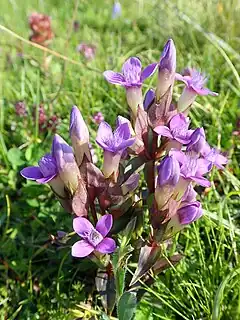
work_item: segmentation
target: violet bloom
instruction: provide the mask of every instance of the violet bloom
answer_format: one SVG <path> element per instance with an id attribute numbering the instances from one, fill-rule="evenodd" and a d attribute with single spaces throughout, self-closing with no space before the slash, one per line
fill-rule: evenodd
<path id="1" fill-rule="evenodd" d="M 80 43 L 77 47 L 77 51 L 82 54 L 85 58 L 85 59 L 89 61 L 94 59 L 96 54 L 96 46 L 91 44 L 84 43 Z"/>
<path id="2" fill-rule="evenodd" d="M 32 166 L 24 168 L 20 173 L 23 177 L 30 180 L 34 180 L 39 183 L 41 184 L 45 184 L 47 183 L 56 177 L 58 173 L 56 162 L 54 158 L 51 154 L 45 154 L 39 161 L 39 166 Z"/>
<path id="3" fill-rule="evenodd" d="M 192 185 L 193 184 L 189 184 L 181 200 L 186 203 L 195 202 L 196 200 L 197 193 L 194 189 Z"/>
<path id="4" fill-rule="evenodd" d="M 206 143 L 203 150 L 202 151 L 202 155 L 204 158 L 205 159 L 209 161 L 218 168 L 223 170 L 224 168 L 223 164 L 224 165 L 226 165 L 228 161 L 228 159 L 220 153 L 220 151 L 214 148 L 212 148 Z"/>
<path id="5" fill-rule="evenodd" d="M 99 125 L 96 141 L 104 151 L 104 157 L 103 172 L 106 178 L 108 178 L 113 175 L 113 178 L 116 182 L 117 176 L 119 163 L 123 152 L 125 150 L 133 144 L 136 138 L 131 138 L 131 134 L 130 129 L 128 123 L 121 123 L 113 133 L 109 124 L 104 121 Z"/>
<path id="6" fill-rule="evenodd" d="M 190 138 L 193 132 L 193 130 L 189 130 L 188 128 L 190 123 L 189 118 L 186 118 L 183 113 L 179 113 L 171 118 L 169 125 L 169 128 L 165 126 L 159 126 L 154 129 L 154 130 L 158 135 L 162 136 L 167 137 L 180 143 L 180 148 L 182 144 L 187 144 L 191 141 Z"/>
<path id="7" fill-rule="evenodd" d="M 180 208 L 177 212 L 170 220 L 168 223 L 165 233 L 164 237 L 166 239 L 172 236 L 181 230 L 186 226 L 195 221 L 201 217 L 203 213 L 201 205 L 201 203 L 197 201 L 190 203 L 183 203 Z"/>
<path id="8" fill-rule="evenodd" d="M 161 162 L 157 169 L 158 169 L 157 186 L 155 192 L 155 199 L 157 203 L 158 207 L 159 210 L 164 209 L 163 208 L 167 203 L 171 197 L 180 177 L 180 166 L 177 160 L 172 156 L 166 156 Z"/>
<path id="9" fill-rule="evenodd" d="M 146 94 L 144 98 L 143 105 L 145 111 L 147 111 L 154 101 L 155 97 L 155 91 L 153 89 L 149 89 Z"/>
<path id="10" fill-rule="evenodd" d="M 169 154 L 173 156 L 176 160 L 177 159 L 180 164 L 180 174 L 181 178 L 185 181 L 185 190 L 183 187 L 183 194 L 191 181 L 195 182 L 200 185 L 205 187 L 209 187 L 211 185 L 209 181 L 205 178 L 204 179 L 203 174 L 205 174 L 211 170 L 212 166 L 211 162 L 205 159 L 201 158 L 199 158 L 195 155 L 187 154 L 188 153 L 185 154 L 181 151 L 176 150 L 172 150 Z"/>
<path id="11" fill-rule="evenodd" d="M 104 122 L 104 117 L 102 113 L 103 112 L 96 112 L 93 116 L 92 118 L 95 123 L 98 124 L 100 124 L 103 120 Z"/>
<path id="12" fill-rule="evenodd" d="M 52 153 L 55 159 L 59 175 L 65 186 L 71 194 L 74 194 L 77 189 L 79 180 L 80 178 L 80 174 L 75 158 L 72 148 L 66 143 L 66 141 L 57 134 L 56 133 L 53 140 L 52 149 Z"/>
<path id="13" fill-rule="evenodd" d="M 90 221 L 85 218 L 80 217 L 73 219 L 73 229 L 82 239 L 74 244 L 72 247 L 72 256 L 80 258 L 90 255 L 94 250 L 103 254 L 109 254 L 115 251 L 116 247 L 116 243 L 112 238 L 106 237 L 112 227 L 113 222 L 112 215 L 106 214 L 100 218 L 96 225 L 96 228 L 94 228 Z"/>
<path id="14" fill-rule="evenodd" d="M 26 116 L 27 114 L 26 106 L 24 102 L 22 101 L 20 101 L 16 103 L 15 106 L 15 110 L 17 115 L 22 116 Z"/>
<path id="15" fill-rule="evenodd" d="M 190 75 L 185 76 L 179 75 L 181 74 L 176 74 L 176 79 L 181 81 L 185 83 L 186 87 L 184 89 L 182 94 L 179 99 L 177 107 L 179 112 L 183 112 L 187 114 L 191 105 L 194 102 L 197 95 L 202 95 L 200 96 L 208 95 L 217 96 L 218 94 L 212 91 L 205 87 L 204 87 L 207 81 L 207 78 L 199 72 L 195 70 L 191 70 Z"/>
<path id="16" fill-rule="evenodd" d="M 154 72 L 156 68 L 156 64 L 149 64 L 142 72 L 142 65 L 140 60 L 135 57 L 131 57 L 124 63 L 122 69 L 122 73 L 118 73 L 110 70 L 105 71 L 103 74 L 106 80 L 110 83 L 123 86 L 126 90 L 126 96 L 128 104 L 132 111 L 134 117 L 136 118 L 137 114 L 137 110 L 138 106 L 142 107 L 143 102 L 142 93 L 142 85 L 144 80 L 151 76 Z"/>
<path id="17" fill-rule="evenodd" d="M 116 3 L 115 1 L 112 9 L 112 19 L 116 19 L 120 17 L 122 13 L 122 10 L 120 2 L 116 1 Z"/>
<path id="18" fill-rule="evenodd" d="M 73 106 L 71 111 L 70 120 L 70 135 L 72 143 L 75 153 L 75 155 L 78 166 L 80 166 L 82 163 L 85 154 L 87 158 L 90 162 L 91 160 L 91 155 L 89 147 L 89 132 L 86 124 L 79 110 L 76 106 Z"/>
<path id="19" fill-rule="evenodd" d="M 165 45 L 158 65 L 158 79 L 156 91 L 156 98 L 157 102 L 163 97 L 168 90 L 173 84 L 175 79 L 176 63 L 176 49 L 174 43 L 172 39 L 169 39 Z"/>
<path id="20" fill-rule="evenodd" d="M 190 138 L 190 142 L 187 147 L 187 151 L 192 151 L 198 154 L 201 154 L 204 148 L 206 143 L 206 139 L 204 129 L 202 128 L 197 128 L 192 134 Z"/>
<path id="21" fill-rule="evenodd" d="M 34 180 L 38 183 L 43 184 L 49 184 L 53 190 L 57 195 L 61 197 L 65 197 L 66 195 L 64 188 L 64 183 L 61 179 L 59 175 L 58 169 L 55 157 L 51 154 L 46 154 L 39 160 L 38 165 L 40 166 L 30 166 L 25 168 L 21 170 L 20 174 L 25 178 L 30 180 Z"/>

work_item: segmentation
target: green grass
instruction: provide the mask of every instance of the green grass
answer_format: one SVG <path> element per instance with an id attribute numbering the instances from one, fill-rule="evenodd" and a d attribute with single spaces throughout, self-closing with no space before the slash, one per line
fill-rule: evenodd
<path id="1" fill-rule="evenodd" d="M 239 141 L 232 134 L 239 116 L 240 82 L 239 78 L 240 62 L 240 35 L 239 22 L 240 8 L 238 0 L 226 1 L 201 0 L 196 2 L 184 0 L 147 1 L 122 1 L 123 16 L 115 22 L 111 20 L 111 1 L 87 1 L 1 0 L 0 24 L 10 29 L 27 40 L 30 33 L 26 17 L 34 10 L 51 15 L 56 36 L 50 47 L 55 53 L 46 73 L 42 67 L 43 51 L 19 40 L 5 31 L 1 31 L 0 50 L 0 204 L 1 209 L 0 220 L 1 233 L 0 248 L 0 319 L 74 319 L 78 306 L 88 294 L 92 284 L 87 282 L 92 271 L 92 264 L 88 261 L 72 261 L 69 247 L 60 249 L 51 243 L 50 235 L 56 235 L 57 230 L 72 231 L 72 219 L 58 204 L 48 187 L 25 181 L 19 174 L 21 168 L 36 162 L 50 148 L 51 132 L 40 133 L 32 115 L 25 120 L 15 115 L 14 102 L 25 100 L 29 116 L 34 112 L 34 106 L 43 103 L 49 116 L 55 113 L 62 119 L 57 131 L 68 141 L 68 125 L 70 108 L 74 104 L 78 105 L 91 127 L 91 139 L 94 144 L 96 127 L 90 120 L 94 112 L 101 110 L 107 121 L 113 124 L 117 114 L 126 115 L 128 111 L 123 89 L 109 85 L 103 78 L 101 72 L 107 69 L 119 70 L 124 60 L 131 55 L 138 55 L 144 64 L 158 60 L 164 43 L 170 36 L 174 39 L 177 49 L 178 72 L 188 65 L 200 68 L 209 76 L 209 87 L 220 94 L 217 98 L 199 98 L 191 114 L 193 125 L 205 126 L 209 142 L 227 152 L 230 159 L 226 172 L 212 172 L 211 181 L 216 183 L 207 194 L 199 190 L 206 216 L 185 230 L 173 242 L 173 249 L 185 255 L 180 264 L 161 274 L 152 288 L 146 288 L 146 294 L 137 311 L 136 319 L 197 319 L 240 319 L 240 267 L 239 263 L 240 231 L 239 196 L 240 192 Z M 82 41 L 94 43 L 97 47 L 96 59 L 87 63 L 76 51 L 76 45 Z M 72 22 L 75 18 L 81 24 L 78 32 L 71 31 Z M 144 90 L 155 83 L 153 78 L 145 85 Z M 181 93 L 180 84 L 174 93 L 175 98 Z M 16 55 L 23 52 L 23 59 Z M 56 57 L 57 53 L 66 58 Z"/>

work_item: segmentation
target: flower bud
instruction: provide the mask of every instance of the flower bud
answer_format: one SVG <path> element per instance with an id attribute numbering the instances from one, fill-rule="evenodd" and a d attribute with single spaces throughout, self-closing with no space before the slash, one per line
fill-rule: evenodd
<path id="1" fill-rule="evenodd" d="M 161 56 L 158 68 L 158 79 L 156 93 L 156 97 L 157 101 L 159 101 L 173 83 L 175 78 L 176 62 L 176 49 L 174 43 L 172 39 L 169 39 L 165 45 L 164 48 L 163 52 Z"/>
<path id="2" fill-rule="evenodd" d="M 172 196 L 175 187 L 178 182 L 180 175 L 180 166 L 177 160 L 172 156 L 168 156 L 163 159 L 163 160 L 159 166 L 158 165 L 158 170 L 157 187 L 155 191 L 155 198 L 158 206 L 158 210 L 162 210 Z"/>
<path id="3" fill-rule="evenodd" d="M 155 98 L 155 94 L 154 90 L 150 89 L 149 89 L 146 94 L 144 98 L 143 104 L 145 112 L 146 111 L 148 110 L 148 109 L 152 104 Z"/>
<path id="4" fill-rule="evenodd" d="M 78 166 L 80 166 L 82 163 L 84 155 L 85 154 L 88 160 L 91 162 L 91 155 L 89 147 L 89 132 L 86 124 L 79 110 L 76 106 L 73 106 L 71 113 L 70 120 L 70 135 L 74 151 L 75 151 L 75 155 Z"/>

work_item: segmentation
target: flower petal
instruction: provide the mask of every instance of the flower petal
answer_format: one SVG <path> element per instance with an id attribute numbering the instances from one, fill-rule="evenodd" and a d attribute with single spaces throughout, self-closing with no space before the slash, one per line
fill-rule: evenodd
<path id="1" fill-rule="evenodd" d="M 159 126 L 155 128 L 154 129 L 154 130 L 158 135 L 166 137 L 174 139 L 173 138 L 173 137 L 168 127 L 164 126 Z"/>
<path id="2" fill-rule="evenodd" d="M 153 102 L 155 98 L 155 91 L 153 89 L 149 89 L 146 94 L 144 98 L 143 104 L 145 112 L 146 111 L 147 111 L 149 107 L 150 107 Z"/>
<path id="3" fill-rule="evenodd" d="M 170 129 L 172 130 L 182 128 L 186 128 L 186 131 L 190 123 L 189 120 L 188 116 L 187 119 L 183 113 L 180 113 L 176 115 L 171 118 L 170 123 Z"/>
<path id="4" fill-rule="evenodd" d="M 154 63 L 149 65 L 142 71 L 141 76 L 141 82 L 142 82 L 153 74 L 156 70 L 157 69 L 158 63 Z"/>
<path id="5" fill-rule="evenodd" d="M 133 138 L 131 138 L 120 143 L 115 149 L 116 152 L 120 151 L 124 151 L 127 148 L 131 146 L 132 146 L 136 139 L 135 137 Z"/>
<path id="6" fill-rule="evenodd" d="M 173 150 L 170 150 L 169 155 L 173 155 L 175 159 L 177 159 L 180 164 L 184 164 L 186 162 L 187 158 L 185 154 L 181 151 L 175 149 L 171 149 Z"/>
<path id="7" fill-rule="evenodd" d="M 134 85 L 141 84 L 141 69 L 142 67 L 141 62 L 138 58 L 134 57 L 131 57 L 123 64 L 122 71 L 124 77 L 127 85 L 129 86 Z"/>
<path id="8" fill-rule="evenodd" d="M 103 73 L 104 78 L 110 83 L 118 85 L 120 85 L 124 86 L 125 82 L 125 80 L 124 76 L 120 73 L 115 72 L 110 70 L 108 70 Z"/>
<path id="9" fill-rule="evenodd" d="M 194 181 L 198 184 L 204 187 L 210 187 L 211 185 L 210 180 L 209 182 L 206 178 L 202 177 L 192 176 L 189 178 Z"/>
<path id="10" fill-rule="evenodd" d="M 21 170 L 20 173 L 24 178 L 31 180 L 35 180 L 43 178 L 43 175 L 40 170 L 39 167 L 35 166 L 29 166 L 31 167 L 27 167 Z"/>
<path id="11" fill-rule="evenodd" d="M 111 126 L 106 122 L 104 121 L 102 121 L 99 126 L 97 133 L 96 141 L 100 146 L 101 147 L 105 150 L 106 148 L 107 150 L 109 146 L 108 146 L 107 142 L 109 142 L 113 140 L 113 135 Z"/>
<path id="12" fill-rule="evenodd" d="M 77 242 L 72 246 L 72 248 L 71 252 L 72 256 L 81 258 L 84 257 L 88 256 L 90 254 L 94 251 L 94 247 L 86 241 L 85 240 L 81 240 Z"/>
<path id="13" fill-rule="evenodd" d="M 108 234 L 112 227 L 113 221 L 112 215 L 110 214 L 106 214 L 100 218 L 96 225 L 96 230 L 104 237 Z"/>
<path id="14" fill-rule="evenodd" d="M 54 174 L 52 175 L 38 179 L 36 179 L 36 183 L 37 182 L 40 184 L 46 184 L 47 183 L 56 177 L 57 174 Z"/>
<path id="15" fill-rule="evenodd" d="M 87 219 L 82 217 L 78 217 L 74 219 L 73 220 L 73 228 L 76 233 L 80 236 L 84 238 L 88 236 L 94 228 L 90 221 Z"/>
<path id="16" fill-rule="evenodd" d="M 207 88 L 199 88 L 193 85 L 191 85 L 192 90 L 193 90 L 199 95 L 203 96 L 207 95 L 218 96 L 218 93 L 214 92 Z"/>
<path id="17" fill-rule="evenodd" d="M 110 253 L 114 252 L 116 248 L 116 244 L 114 240 L 112 238 L 108 238 L 108 237 L 104 239 L 103 240 L 95 249 L 95 250 L 105 254 L 106 253 Z"/>
<path id="18" fill-rule="evenodd" d="M 212 165 L 211 161 L 205 160 L 207 159 L 199 158 L 201 159 L 197 159 L 197 168 L 198 166 L 196 173 L 197 176 L 200 176 L 208 172 L 212 169 Z"/>
<path id="19" fill-rule="evenodd" d="M 175 74 L 175 79 L 179 81 L 181 81 L 185 83 L 185 85 L 188 85 L 188 83 L 186 79 L 188 78 L 186 77 L 185 77 L 178 73 Z"/>

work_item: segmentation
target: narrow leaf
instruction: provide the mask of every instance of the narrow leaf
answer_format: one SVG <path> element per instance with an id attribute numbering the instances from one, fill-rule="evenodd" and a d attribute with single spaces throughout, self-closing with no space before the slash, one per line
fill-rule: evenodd
<path id="1" fill-rule="evenodd" d="M 132 292 L 125 292 L 121 297 L 118 303 L 118 316 L 119 320 L 132 320 L 135 313 L 137 304 L 136 294 Z"/>

